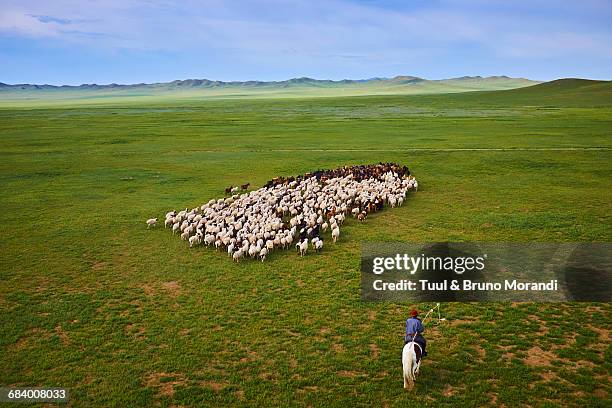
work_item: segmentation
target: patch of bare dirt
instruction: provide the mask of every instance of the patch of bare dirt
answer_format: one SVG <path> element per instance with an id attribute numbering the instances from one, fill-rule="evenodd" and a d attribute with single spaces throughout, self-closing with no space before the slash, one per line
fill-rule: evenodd
<path id="1" fill-rule="evenodd" d="M 278 380 L 278 375 L 274 373 L 265 371 L 263 372 L 261 372 L 258 376 L 260 379 L 270 381 L 277 382 Z"/>
<path id="2" fill-rule="evenodd" d="M 584 360 L 580 360 L 576 362 L 575 363 L 576 368 L 587 368 L 592 369 L 596 367 L 596 364 L 590 361 Z"/>
<path id="3" fill-rule="evenodd" d="M 209 388 L 215 392 L 219 392 L 228 386 L 228 384 L 224 382 L 210 381 L 202 381 L 198 383 L 205 388 Z"/>
<path id="4" fill-rule="evenodd" d="M 541 376 L 542 380 L 547 382 L 555 380 L 555 381 L 559 379 L 558 375 L 555 372 L 551 371 L 547 371 L 543 372 L 540 372 L 539 375 Z"/>
<path id="5" fill-rule="evenodd" d="M 455 392 L 454 388 L 449 384 L 446 384 L 445 388 L 442 392 L 442 394 L 444 397 L 448 397 L 452 396 Z"/>
<path id="6" fill-rule="evenodd" d="M 359 376 L 361 375 L 363 375 L 358 372 L 354 371 L 343 370 L 338 372 L 338 376 L 346 378 L 354 378 Z"/>
<path id="7" fill-rule="evenodd" d="M 484 359 L 486 355 L 486 350 L 479 345 L 481 344 L 476 344 L 475 343 L 474 348 L 477 353 L 478 357 L 481 361 L 484 360 Z"/>
<path id="8" fill-rule="evenodd" d="M 595 325 L 590 324 L 589 323 L 588 328 L 598 334 L 598 337 L 601 342 L 609 343 L 610 339 L 610 331 L 606 329 L 594 326 Z"/>
<path id="9" fill-rule="evenodd" d="M 595 389 L 593 395 L 598 398 L 603 399 L 607 398 L 608 394 L 606 390 L 602 389 Z"/>
<path id="10" fill-rule="evenodd" d="M 155 295 L 155 290 L 152 285 L 146 284 L 145 284 L 141 286 L 146 296 L 150 297 L 154 295 Z"/>
<path id="11" fill-rule="evenodd" d="M 168 282 L 164 282 L 161 284 L 162 288 L 163 289 L 172 297 L 176 297 L 180 295 L 181 289 L 180 283 L 177 281 L 170 281 Z"/>
<path id="12" fill-rule="evenodd" d="M 134 324 L 130 323 L 126 325 L 125 331 L 126 335 L 128 335 L 133 336 L 137 338 L 141 338 L 144 337 L 145 329 L 144 327 L 136 327 Z"/>
<path id="13" fill-rule="evenodd" d="M 55 327 L 55 331 L 58 336 L 64 345 L 68 345 L 70 344 L 70 340 L 68 336 L 63 330 L 61 326 L 62 325 L 59 325 Z"/>
<path id="14" fill-rule="evenodd" d="M 450 320 L 450 325 L 453 326 L 461 325 L 466 324 L 471 324 L 477 322 L 477 320 L 471 320 L 453 319 L 455 320 Z"/>
<path id="15" fill-rule="evenodd" d="M 191 330 L 192 329 L 190 329 L 184 328 L 186 329 L 182 329 L 179 331 L 179 335 L 182 336 L 186 336 L 190 334 Z"/>
<path id="16" fill-rule="evenodd" d="M 378 359 L 379 355 L 379 348 L 377 344 L 375 343 L 370 343 L 369 346 L 372 356 L 373 359 Z"/>
<path id="17" fill-rule="evenodd" d="M 145 383 L 147 387 L 151 387 L 156 388 L 159 395 L 171 397 L 175 394 L 175 386 L 185 384 L 186 380 L 184 375 L 179 373 L 168 373 L 163 372 L 157 373 L 150 374 L 147 378 Z"/>
<path id="18" fill-rule="evenodd" d="M 546 335 L 549 331 L 546 321 L 542 320 L 538 316 L 534 315 L 530 315 L 529 314 L 528 319 L 536 322 L 539 324 L 539 328 L 537 332 L 540 336 L 542 336 Z"/>
<path id="19" fill-rule="evenodd" d="M 94 271 L 98 271 L 103 269 L 106 267 L 107 263 L 103 261 L 96 261 L 92 266 L 92 270 Z"/>
<path id="20" fill-rule="evenodd" d="M 32 342 L 37 338 L 49 338 L 50 334 L 47 330 L 39 328 L 32 328 L 23 336 L 17 340 L 17 342 L 7 348 L 10 350 L 21 350 L 29 347 Z"/>
<path id="21" fill-rule="evenodd" d="M 338 343 L 333 343 L 331 346 L 331 348 L 334 352 L 339 353 L 340 353 L 344 352 L 344 348 L 342 344 Z"/>
<path id="22" fill-rule="evenodd" d="M 539 346 L 534 346 L 527 351 L 528 356 L 523 359 L 524 364 L 529 366 L 536 367 L 549 366 L 553 360 L 558 358 L 551 352 L 542 350 Z"/>
<path id="23" fill-rule="evenodd" d="M 303 394 L 305 393 L 316 392 L 320 389 L 319 388 L 318 386 L 305 386 L 305 387 L 298 389 L 298 393 Z"/>

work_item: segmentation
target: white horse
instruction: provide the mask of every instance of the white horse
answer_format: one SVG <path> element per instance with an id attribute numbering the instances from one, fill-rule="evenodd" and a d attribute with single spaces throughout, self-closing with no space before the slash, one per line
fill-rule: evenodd
<path id="1" fill-rule="evenodd" d="M 422 351 L 421 347 L 418 343 L 411 341 L 406 344 L 403 349 L 402 354 L 403 375 L 404 385 L 404 389 L 411 389 L 414 385 L 417 376 L 419 372 L 420 362 L 420 356 L 422 355 Z M 416 346 L 419 350 L 414 350 Z M 419 356 L 417 359 L 417 351 Z"/>

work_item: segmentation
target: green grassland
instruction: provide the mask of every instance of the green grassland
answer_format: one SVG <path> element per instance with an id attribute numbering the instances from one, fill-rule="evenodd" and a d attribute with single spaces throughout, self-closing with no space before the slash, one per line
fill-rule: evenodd
<path id="1" fill-rule="evenodd" d="M 249 99 L 334 97 L 351 96 L 432 94 L 513 89 L 537 84 L 538 82 L 520 78 L 496 77 L 468 77 L 440 80 L 423 80 L 419 78 L 402 76 L 389 79 L 377 79 L 365 81 L 323 81 L 306 78 L 298 78 L 281 82 L 256 82 L 198 85 L 192 80 L 155 84 L 141 84 L 126 86 L 98 86 L 38 88 L 32 85 L 24 86 L 0 87 L 0 107 L 10 106 L 15 107 L 56 107 L 60 104 L 67 106 L 100 105 L 130 105 L 146 103 L 165 103 L 179 100 L 186 101 L 197 101 L 213 99 Z"/>
<path id="2" fill-rule="evenodd" d="M 72 406 L 189 406 L 193 405 L 402 406 L 610 406 L 612 348 L 610 338 L 611 306 L 606 303 L 441 304 L 445 322 L 426 325 L 430 352 L 413 393 L 402 389 L 400 357 L 404 320 L 410 307 L 428 309 L 432 304 L 361 303 L 359 284 L 360 243 L 364 241 L 605 241 L 611 241 L 612 103 L 610 83 L 573 81 L 516 90 L 448 95 L 172 101 L 94 106 L 0 108 L 2 215 L 0 226 L 0 385 L 70 387 Z M 337 245 L 326 239 L 324 252 L 300 258 L 293 251 L 272 253 L 265 263 L 250 261 L 233 264 L 225 254 L 206 247 L 191 248 L 163 227 L 147 231 L 144 221 L 174 208 L 191 207 L 221 196 L 226 186 L 248 182 L 257 187 L 273 176 L 297 174 L 319 168 L 392 160 L 407 164 L 419 180 L 419 192 L 410 194 L 403 207 L 374 214 L 363 224 L 348 219 Z"/>

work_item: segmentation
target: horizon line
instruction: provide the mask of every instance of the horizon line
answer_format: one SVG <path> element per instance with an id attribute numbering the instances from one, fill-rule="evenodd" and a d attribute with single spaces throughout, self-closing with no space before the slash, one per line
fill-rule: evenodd
<path id="1" fill-rule="evenodd" d="M 206 81 L 227 84 L 233 84 L 254 82 L 265 83 L 281 83 L 296 80 L 329 81 L 327 82 L 342 82 L 346 81 L 355 82 L 363 82 L 379 80 L 391 80 L 404 77 L 416 80 L 431 81 L 440 81 L 462 79 L 475 79 L 502 78 L 533 81 L 534 82 L 551 82 L 537 79 L 533 79 L 525 77 L 514 77 L 503 75 L 491 75 L 487 76 L 475 75 L 466 75 L 454 77 L 431 79 L 410 75 L 396 75 L 392 77 L 379 77 L 375 76 L 368 78 L 352 79 L 348 78 L 338 79 L 321 79 L 305 76 L 292 77 L 287 79 L 278 80 L 261 80 L 257 79 L 243 80 L 220 80 L 204 78 L 195 78 L 175 79 L 167 81 L 131 83 L 118 83 L 116 82 L 101 84 L 95 82 L 76 84 L 40 83 L 29 83 L 27 82 L 10 84 L 0 81 L 0 85 L 11 86 L 26 86 L 24 85 L 37 86 L 66 87 L 95 86 L 138 86 L 148 85 L 167 84 L 175 82 L 196 81 Z M 561 79 L 573 79 L 602 80 L 600 79 L 584 78 L 576 77 L 561 78 L 553 79 L 550 81 Z"/>

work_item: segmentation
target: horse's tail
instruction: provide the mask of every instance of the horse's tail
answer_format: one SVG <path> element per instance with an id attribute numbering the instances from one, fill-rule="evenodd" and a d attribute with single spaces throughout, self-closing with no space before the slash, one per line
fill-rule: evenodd
<path id="1" fill-rule="evenodd" d="M 416 379 L 415 375 L 416 363 L 416 352 L 415 354 L 413 343 L 408 343 L 403 347 L 402 358 L 403 372 L 404 388 L 409 389 L 413 386 Z"/>

